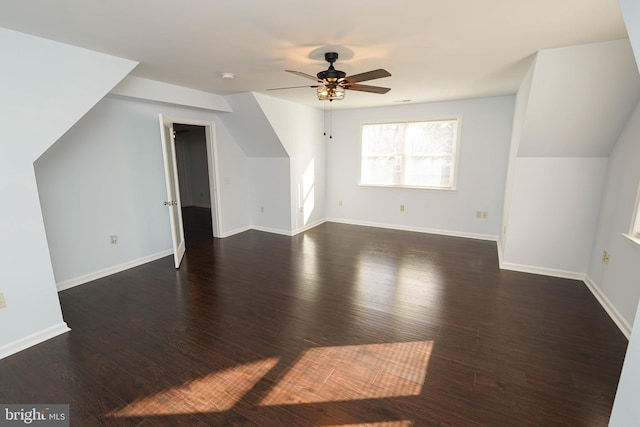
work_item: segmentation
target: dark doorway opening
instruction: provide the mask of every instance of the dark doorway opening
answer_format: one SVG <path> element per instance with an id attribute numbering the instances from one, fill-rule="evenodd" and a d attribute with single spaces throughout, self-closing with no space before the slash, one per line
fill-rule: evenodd
<path id="1" fill-rule="evenodd" d="M 187 244 L 192 243 L 197 240 L 213 238 L 212 221 L 212 200 L 210 188 L 205 126 L 174 123 L 176 156 L 185 240 Z"/>

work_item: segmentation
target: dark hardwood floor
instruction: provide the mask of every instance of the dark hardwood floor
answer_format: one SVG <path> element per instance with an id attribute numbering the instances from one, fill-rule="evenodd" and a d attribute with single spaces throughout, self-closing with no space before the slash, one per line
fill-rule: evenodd
<path id="1" fill-rule="evenodd" d="M 62 314 L 72 331 L 0 361 L 0 403 L 69 403 L 72 425 L 211 426 L 413 426 L 607 426 L 627 342 L 582 282 L 499 270 L 494 242 L 327 223 L 292 238 L 252 230 L 223 240 L 210 238 L 209 213 L 201 209 L 186 209 L 187 254 L 180 270 L 174 270 L 171 256 L 61 293 Z"/>

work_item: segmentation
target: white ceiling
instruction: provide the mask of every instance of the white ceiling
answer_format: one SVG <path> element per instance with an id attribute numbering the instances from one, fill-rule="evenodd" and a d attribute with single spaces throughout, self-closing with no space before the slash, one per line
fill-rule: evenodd
<path id="1" fill-rule="evenodd" d="M 314 82 L 283 71 L 289 69 L 314 74 L 327 68 L 323 53 L 335 49 L 341 56 L 335 66 L 349 75 L 380 68 L 388 70 L 393 76 L 364 83 L 393 88 L 385 95 L 348 91 L 345 100 L 332 103 L 335 109 L 394 104 L 406 100 L 421 102 L 509 94 L 515 93 L 534 53 L 542 49 L 627 38 L 617 0 L 464 0 L 326 1 L 319 3 L 296 0 L 132 0 L 2 0 L 0 26 L 140 62 L 133 75 L 224 95 L 241 92 L 254 91 L 318 107 L 322 105 L 311 88 L 264 92 L 268 88 L 306 85 Z M 221 80 L 221 72 L 234 72 L 235 80 Z"/>

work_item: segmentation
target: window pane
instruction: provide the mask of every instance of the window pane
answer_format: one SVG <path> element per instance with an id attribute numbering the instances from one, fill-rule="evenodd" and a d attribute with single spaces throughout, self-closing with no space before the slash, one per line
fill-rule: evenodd
<path id="1" fill-rule="evenodd" d="M 440 187 L 445 188 L 453 186 L 453 178 L 458 120 L 453 119 L 437 121 L 362 125 L 361 184 L 425 187 Z"/>
<path id="2" fill-rule="evenodd" d="M 395 157 L 387 156 L 389 157 L 371 157 L 362 159 L 361 170 L 361 182 L 364 183 L 376 185 L 401 185 L 401 174 L 400 159 Z"/>
<path id="3" fill-rule="evenodd" d="M 434 155 L 451 154 L 453 150 L 453 145 L 455 141 L 455 121 L 436 121 L 432 122 L 428 122 L 408 123 L 406 133 L 406 154 L 430 154 Z"/>
<path id="4" fill-rule="evenodd" d="M 367 125 L 363 126 L 362 153 L 363 156 L 379 155 L 393 155 L 402 153 L 402 144 L 403 129 L 402 124 L 381 124 L 379 125 Z"/>
<path id="5" fill-rule="evenodd" d="M 442 187 L 447 187 L 451 185 L 450 179 L 451 171 L 451 157 L 445 157 L 417 156 L 413 156 L 405 159 L 405 180 L 404 185 L 413 186 Z"/>

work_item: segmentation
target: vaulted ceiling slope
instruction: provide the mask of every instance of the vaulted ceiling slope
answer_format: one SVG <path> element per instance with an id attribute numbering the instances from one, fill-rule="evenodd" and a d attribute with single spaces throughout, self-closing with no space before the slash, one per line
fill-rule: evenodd
<path id="1" fill-rule="evenodd" d="M 240 94 L 229 95 L 225 97 L 234 112 L 231 114 L 223 114 L 220 118 L 247 157 L 289 157 L 279 138 L 266 116 L 262 108 L 256 99 L 254 93 L 242 93 Z"/>
<path id="2" fill-rule="evenodd" d="M 527 95 L 519 92 L 519 96 L 527 96 L 518 152 L 518 157 L 607 157 L 613 148 L 631 112 L 636 105 L 640 94 L 640 79 L 630 43 L 626 39 L 615 41 L 539 51 L 533 64 L 532 76 Z"/>
<path id="3" fill-rule="evenodd" d="M 403 100 L 422 102 L 510 94 L 515 93 L 536 51 L 627 38 L 617 0 L 482 0 L 407 0 L 363 2 L 327 1 L 315 7 L 297 0 L 244 0 L 225 2 L 206 0 L 179 2 L 172 0 L 120 0 L 98 1 L 74 0 L 3 0 L 0 26 L 140 62 L 133 75 L 222 95 L 256 91 L 322 109 L 311 88 L 264 92 L 268 88 L 314 84 L 284 70 L 297 70 L 310 74 L 326 69 L 323 53 L 332 49 L 341 54 L 336 66 L 349 75 L 379 68 L 387 69 L 393 76 L 373 82 L 393 89 L 385 95 L 348 91 L 345 101 L 335 102 L 334 108 L 355 108 L 378 105 L 390 105 Z M 235 73 L 233 80 L 219 78 L 222 71 Z M 331 11 L 329 20 L 322 15 Z"/>

